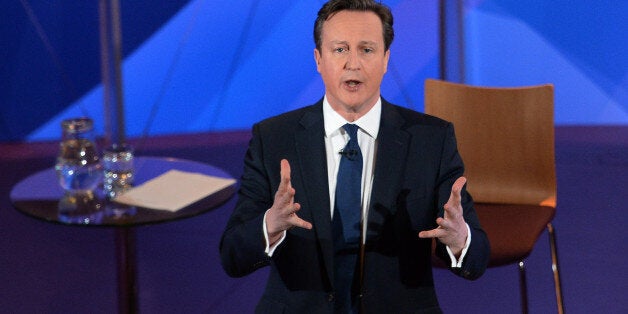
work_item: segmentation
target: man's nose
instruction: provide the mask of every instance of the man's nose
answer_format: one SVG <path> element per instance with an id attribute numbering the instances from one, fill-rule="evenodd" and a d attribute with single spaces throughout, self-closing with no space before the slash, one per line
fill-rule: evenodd
<path id="1" fill-rule="evenodd" d="M 361 69 L 361 61 L 359 57 L 358 52 L 354 50 L 355 51 L 350 51 L 347 55 L 347 57 L 345 65 L 345 69 L 348 70 L 357 70 Z"/>

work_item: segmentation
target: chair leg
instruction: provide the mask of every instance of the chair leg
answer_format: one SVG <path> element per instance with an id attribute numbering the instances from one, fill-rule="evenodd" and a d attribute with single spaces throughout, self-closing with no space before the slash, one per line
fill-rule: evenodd
<path id="1" fill-rule="evenodd" d="M 558 256 L 556 241 L 556 237 L 554 229 L 551 223 L 548 223 L 547 226 L 550 244 L 551 255 L 552 263 L 552 268 L 555 286 L 556 299 L 557 305 L 557 314 L 564 314 L 564 308 L 562 292 L 559 269 Z"/>
<path id="2" fill-rule="evenodd" d="M 519 263 L 519 272 L 520 292 L 521 302 L 522 312 L 523 314 L 527 314 L 528 312 L 528 302 L 527 289 L 526 272 L 525 265 L 523 260 L 522 259 Z"/>

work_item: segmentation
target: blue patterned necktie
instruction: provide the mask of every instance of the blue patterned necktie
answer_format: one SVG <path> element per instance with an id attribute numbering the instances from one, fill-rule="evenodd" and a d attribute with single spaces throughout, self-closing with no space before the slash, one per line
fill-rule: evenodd
<path id="1" fill-rule="evenodd" d="M 337 178 L 336 192 L 335 196 L 334 225 L 335 228 L 341 228 L 345 244 L 350 247 L 355 247 L 360 239 L 360 221 L 362 209 L 361 208 L 361 188 L 363 160 L 359 145 L 358 146 L 357 135 L 358 126 L 354 124 L 346 124 L 342 127 L 348 132 L 350 138 L 344 149 L 340 152 L 341 156 Z"/>

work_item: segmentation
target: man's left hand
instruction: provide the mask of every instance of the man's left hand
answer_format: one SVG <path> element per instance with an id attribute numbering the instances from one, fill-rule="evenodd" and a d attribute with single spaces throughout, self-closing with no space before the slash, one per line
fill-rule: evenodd
<path id="1" fill-rule="evenodd" d="M 466 177 L 460 177 L 453 184 L 449 200 L 444 206 L 444 217 L 437 218 L 436 222 L 438 226 L 437 228 L 430 230 L 419 232 L 419 238 L 438 238 L 440 242 L 449 247 L 453 254 L 457 257 L 459 257 L 465 245 L 468 231 L 466 225 L 463 214 L 463 210 L 461 202 L 461 191 L 466 182 Z"/>

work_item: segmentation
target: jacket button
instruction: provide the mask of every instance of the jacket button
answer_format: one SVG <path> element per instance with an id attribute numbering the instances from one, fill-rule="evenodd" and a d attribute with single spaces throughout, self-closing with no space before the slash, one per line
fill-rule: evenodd
<path id="1" fill-rule="evenodd" d="M 328 300 L 329 302 L 333 302 L 334 300 L 334 294 L 332 293 L 331 292 L 328 296 Z"/>

